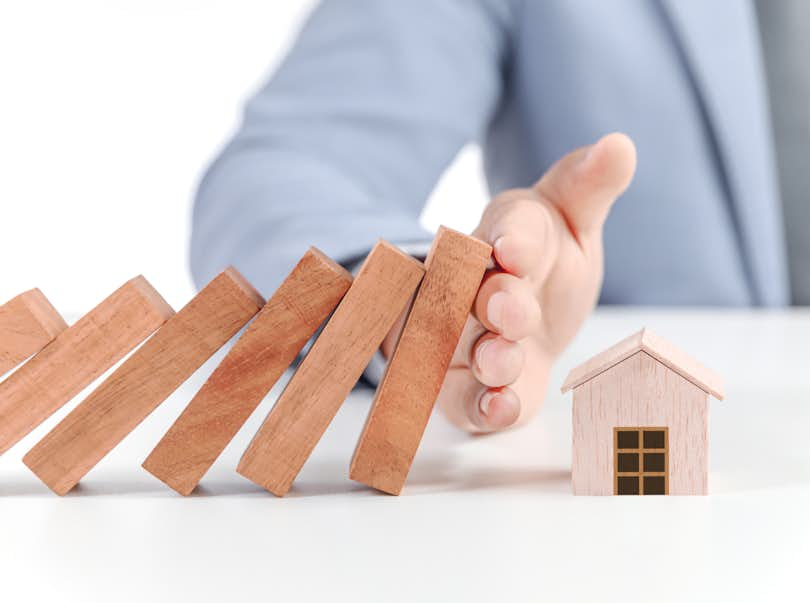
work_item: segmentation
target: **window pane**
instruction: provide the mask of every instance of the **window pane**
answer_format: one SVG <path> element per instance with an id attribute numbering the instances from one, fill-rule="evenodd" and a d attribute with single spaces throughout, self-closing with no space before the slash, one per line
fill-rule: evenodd
<path id="1" fill-rule="evenodd" d="M 639 453 L 618 453 L 618 463 L 617 472 L 639 472 Z"/>
<path id="2" fill-rule="evenodd" d="M 644 448 L 654 448 L 663 449 L 665 446 L 665 431 L 644 431 L 643 438 Z"/>
<path id="3" fill-rule="evenodd" d="M 639 478 L 634 476 L 635 477 L 618 477 L 618 495 L 639 495 Z"/>
<path id="4" fill-rule="evenodd" d="M 665 465 L 665 457 L 664 453 L 644 453 L 644 472 L 663 472 L 666 470 Z"/>
<path id="5" fill-rule="evenodd" d="M 618 431 L 618 448 L 622 449 L 633 448 L 639 448 L 639 432 L 635 430 L 631 431 Z"/>
<path id="6" fill-rule="evenodd" d="M 644 476 L 644 495 L 665 495 L 665 477 L 661 476 Z"/>

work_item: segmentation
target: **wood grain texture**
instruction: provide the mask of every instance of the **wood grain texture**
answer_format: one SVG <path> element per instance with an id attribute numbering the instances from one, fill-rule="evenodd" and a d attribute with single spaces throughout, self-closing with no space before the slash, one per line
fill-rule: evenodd
<path id="1" fill-rule="evenodd" d="M 384 338 L 409 301 L 424 273 L 424 265 L 382 240 L 372 250 L 345 296 L 241 458 L 237 472 L 279 496 L 284 495 Z"/>
<path id="2" fill-rule="evenodd" d="M 23 461 L 42 481 L 58 494 L 65 494 L 94 466 L 214 353 L 257 313 L 263 302 L 262 298 L 233 268 L 229 268 L 210 283 L 115 371 L 61 422 L 26 454 Z"/>
<path id="3" fill-rule="evenodd" d="M 642 347 L 642 341 L 643 329 L 631 335 L 585 361 L 571 370 L 561 388 L 561 392 L 564 393 L 584 383 L 640 351 Z"/>
<path id="4" fill-rule="evenodd" d="M 380 384 L 351 462 L 350 478 L 382 491 L 395 495 L 401 492 L 483 276 L 492 251 L 488 244 L 443 227 L 439 231 L 426 260 L 426 272 L 412 306 L 402 333 Z"/>
<path id="5" fill-rule="evenodd" d="M 182 495 L 191 493 L 200 480 L 311 337 L 338 304 L 352 282 L 352 276 L 343 268 L 314 248 L 308 251 L 269 300 L 231 350 L 148 457 L 143 464 L 144 468 Z"/>
<path id="6" fill-rule="evenodd" d="M 143 277 L 139 276 L 129 281 L 74 324 L 0 384 L 0 453 L 6 451 L 124 356 L 159 327 L 173 314 L 173 310 Z"/>
<path id="7" fill-rule="evenodd" d="M 614 427 L 667 426 L 669 435 L 669 493 L 675 495 L 708 494 L 708 396 L 706 392 L 645 352 L 640 351 L 574 389 L 573 414 L 572 486 L 575 495 L 612 495 L 614 486 Z"/>
<path id="8" fill-rule="evenodd" d="M 643 351 L 702 389 L 702 390 L 720 400 L 724 399 L 724 381 L 722 377 L 704 366 L 685 352 L 667 340 L 659 336 L 648 329 L 642 329 L 642 335 Z"/>
<path id="9" fill-rule="evenodd" d="M 32 289 L 15 297 L 0 307 L 0 375 L 4 374 L 41 350 L 68 327 L 64 320 L 39 289 Z"/>

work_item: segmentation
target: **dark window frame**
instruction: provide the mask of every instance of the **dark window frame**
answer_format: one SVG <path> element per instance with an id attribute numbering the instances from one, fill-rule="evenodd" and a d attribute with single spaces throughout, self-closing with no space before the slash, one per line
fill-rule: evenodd
<path id="1" fill-rule="evenodd" d="M 636 477 L 638 481 L 638 495 L 645 495 L 644 486 L 644 477 L 664 477 L 664 495 L 669 495 L 669 436 L 668 427 L 658 426 L 642 426 L 640 427 L 614 427 L 613 439 L 614 445 L 614 494 L 619 495 L 619 477 Z M 644 471 L 644 453 L 664 454 L 664 471 Z M 636 454 L 638 463 L 638 472 L 619 471 L 619 453 L 624 454 Z M 664 448 L 645 448 L 644 436 L 645 432 L 664 432 Z M 633 432 L 637 433 L 638 443 L 639 448 L 619 448 L 619 434 Z"/>

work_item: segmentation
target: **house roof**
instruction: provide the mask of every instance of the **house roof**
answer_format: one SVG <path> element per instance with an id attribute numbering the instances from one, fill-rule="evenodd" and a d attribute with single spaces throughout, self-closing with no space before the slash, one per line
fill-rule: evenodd
<path id="1" fill-rule="evenodd" d="M 643 329 L 602 352 L 574 369 L 570 372 L 561 389 L 563 393 L 584 383 L 640 351 L 645 352 L 704 391 L 718 399 L 724 399 L 724 386 L 722 377 L 713 372 L 667 341 L 644 327 Z"/>

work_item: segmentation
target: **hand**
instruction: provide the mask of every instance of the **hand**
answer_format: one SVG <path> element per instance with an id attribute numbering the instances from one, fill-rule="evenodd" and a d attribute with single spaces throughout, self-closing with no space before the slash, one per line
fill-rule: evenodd
<path id="1" fill-rule="evenodd" d="M 629 185 L 637 163 L 633 141 L 621 134 L 609 134 L 591 146 L 580 148 L 561 159 L 531 188 L 504 191 L 488 205 L 473 235 L 493 245 L 496 268 L 487 273 L 479 290 L 437 402 L 450 421 L 471 432 L 488 432 L 527 422 L 541 406 L 546 393 L 551 365 L 572 338 L 596 303 L 603 275 L 602 229 L 612 203 Z M 395 337 L 393 332 L 384 345 L 383 352 L 389 352 Z"/>

